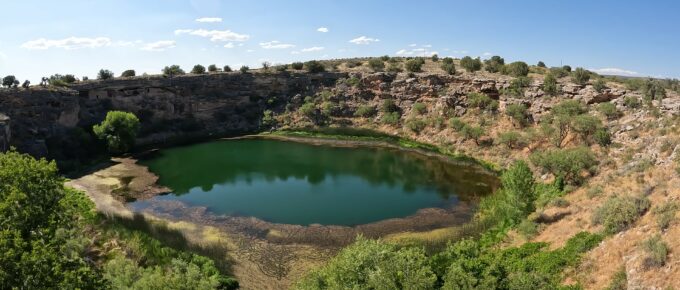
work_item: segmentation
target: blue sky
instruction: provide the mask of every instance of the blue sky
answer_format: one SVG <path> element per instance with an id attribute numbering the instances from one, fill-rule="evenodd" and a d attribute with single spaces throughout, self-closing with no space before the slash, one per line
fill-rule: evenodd
<path id="1" fill-rule="evenodd" d="M 533 64 L 542 59 L 549 67 L 564 64 L 584 67 L 595 71 L 637 76 L 680 77 L 680 1 L 393 1 L 345 0 L 341 1 L 305 0 L 288 1 L 276 0 L 153 0 L 143 1 L 121 0 L 74 0 L 46 1 L 25 0 L 2 3 L 0 22 L 0 75 L 14 74 L 19 78 L 37 82 L 41 77 L 57 73 L 93 77 L 100 68 L 112 69 L 117 75 L 125 69 L 134 69 L 138 72 L 158 73 L 163 66 L 177 63 L 188 71 L 195 63 L 257 67 L 264 61 L 283 63 L 300 60 L 388 55 L 428 55 L 432 53 L 452 57 L 501 55 L 508 61 L 523 60 Z"/>

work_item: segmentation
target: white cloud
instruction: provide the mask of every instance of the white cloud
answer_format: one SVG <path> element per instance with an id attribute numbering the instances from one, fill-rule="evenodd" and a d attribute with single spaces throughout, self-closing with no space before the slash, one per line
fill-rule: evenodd
<path id="1" fill-rule="evenodd" d="M 639 73 L 634 71 L 622 69 L 620 68 L 602 68 L 598 69 L 588 69 L 599 74 L 612 75 L 633 76 L 639 75 Z"/>
<path id="2" fill-rule="evenodd" d="M 439 53 L 436 51 L 431 51 L 425 48 L 416 48 L 412 49 L 402 49 L 398 51 L 394 54 L 404 56 L 424 56 L 428 57 Z"/>
<path id="3" fill-rule="evenodd" d="M 423 45 L 423 47 L 427 48 L 431 48 L 433 46 L 429 44 L 425 44 L 427 45 Z"/>
<path id="4" fill-rule="evenodd" d="M 226 44 L 225 43 L 224 48 L 234 48 L 234 43 L 230 42 Z"/>
<path id="5" fill-rule="evenodd" d="M 484 56 L 490 56 L 493 54 L 490 52 L 485 52 L 481 55 Z"/>
<path id="6" fill-rule="evenodd" d="M 210 38 L 211 41 L 244 41 L 249 40 L 250 36 L 246 34 L 241 34 L 228 30 L 212 30 L 198 29 L 194 30 L 190 29 L 179 29 L 174 32 L 177 35 L 187 34 L 192 35 L 203 37 Z"/>
<path id="7" fill-rule="evenodd" d="M 304 48 L 300 51 L 303 52 L 311 52 L 324 50 L 324 47 L 315 47 L 317 46 L 314 47 Z"/>
<path id="8" fill-rule="evenodd" d="M 260 46 L 265 49 L 283 49 L 295 47 L 295 45 L 282 43 L 278 41 L 272 41 L 268 42 L 264 42 L 260 43 Z"/>
<path id="9" fill-rule="evenodd" d="M 205 23 L 211 23 L 222 22 L 222 18 L 216 17 L 203 17 L 195 20 L 195 21 Z"/>
<path id="10" fill-rule="evenodd" d="M 170 41 L 166 40 L 164 41 L 159 41 L 147 43 L 140 49 L 147 51 L 164 51 L 167 49 L 173 48 L 177 45 L 175 41 Z"/>
<path id="11" fill-rule="evenodd" d="M 329 29 L 325 27 L 321 27 L 316 30 L 319 32 L 325 33 L 329 32 Z"/>
<path id="12" fill-rule="evenodd" d="M 256 50 L 251 49 L 247 49 L 249 50 L 246 50 L 246 52 L 251 53 L 255 51 Z"/>
<path id="13" fill-rule="evenodd" d="M 374 38 L 370 38 L 365 36 L 361 36 L 359 37 L 351 40 L 348 42 L 353 43 L 359 45 L 366 45 L 374 42 L 378 42 L 381 40 Z"/>
<path id="14" fill-rule="evenodd" d="M 450 52 L 453 52 L 451 53 L 458 54 L 466 54 L 469 52 L 466 50 L 454 50 Z"/>
<path id="15" fill-rule="evenodd" d="M 414 43 L 413 44 L 409 44 L 409 47 L 415 47 L 418 45 Z"/>
<path id="16" fill-rule="evenodd" d="M 117 41 L 112 43 L 112 46 L 125 47 L 132 47 L 142 43 L 142 41 L 141 40 L 137 40 L 135 41 Z"/>
<path id="17" fill-rule="evenodd" d="M 29 41 L 22 44 L 21 47 L 26 49 L 33 50 L 43 50 L 51 48 L 60 48 L 70 50 L 84 48 L 94 48 L 108 46 L 112 44 L 111 40 L 107 37 L 97 37 L 93 38 L 83 37 L 68 37 L 70 38 L 52 40 L 43 38 L 38 39 Z"/>

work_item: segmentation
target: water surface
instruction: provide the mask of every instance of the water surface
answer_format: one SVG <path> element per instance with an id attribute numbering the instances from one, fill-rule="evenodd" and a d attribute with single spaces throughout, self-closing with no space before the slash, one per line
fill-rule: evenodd
<path id="1" fill-rule="evenodd" d="M 151 200 L 178 200 L 190 206 L 203 206 L 216 215 L 253 216 L 270 222 L 291 224 L 358 225 L 391 218 L 404 217 L 416 213 L 419 209 L 436 207 L 451 208 L 460 202 L 470 202 L 492 190 L 495 178 L 487 174 L 481 174 L 478 168 L 454 164 L 420 154 L 394 149 L 365 147 L 351 148 L 313 145 L 293 142 L 263 139 L 242 139 L 217 141 L 162 150 L 152 159 L 139 161 L 160 177 L 158 183 L 172 189 L 172 194 L 155 197 Z M 140 209 L 148 205 L 149 201 L 132 202 L 133 207 Z"/>

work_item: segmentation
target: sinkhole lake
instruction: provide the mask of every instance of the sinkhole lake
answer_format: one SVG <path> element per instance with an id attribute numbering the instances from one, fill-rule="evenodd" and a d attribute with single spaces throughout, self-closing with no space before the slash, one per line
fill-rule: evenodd
<path id="1" fill-rule="evenodd" d="M 495 177 L 473 166 L 456 164 L 413 152 L 390 148 L 370 147 L 343 147 L 323 146 L 268 139 L 223 140 L 160 150 L 155 156 L 139 162 L 160 177 L 158 183 L 171 189 L 172 193 L 154 197 L 150 200 L 133 202 L 132 208 L 142 209 L 155 201 L 179 200 L 190 207 L 196 206 L 205 207 L 212 215 L 251 216 L 270 222 L 288 224 L 359 225 L 391 218 L 406 217 L 424 208 L 441 208 L 452 209 L 460 202 L 475 202 L 479 196 L 490 193 L 497 182 Z"/>

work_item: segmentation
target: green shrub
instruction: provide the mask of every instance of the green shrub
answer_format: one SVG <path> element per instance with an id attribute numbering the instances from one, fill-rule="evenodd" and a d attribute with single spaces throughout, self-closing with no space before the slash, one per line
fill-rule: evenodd
<path id="1" fill-rule="evenodd" d="M 113 153 L 123 153 L 129 151 L 134 146 L 136 134 L 138 133 L 139 127 L 139 120 L 133 113 L 118 111 L 109 111 L 102 122 L 93 126 L 93 131 L 98 138 L 106 141 L 109 151 Z"/>
<path id="2" fill-rule="evenodd" d="M 102 69 L 98 72 L 97 79 L 102 80 L 106 80 L 114 78 L 114 74 L 112 71 L 104 69 Z"/>
<path id="3" fill-rule="evenodd" d="M 638 108 L 641 106 L 641 102 L 640 102 L 639 98 L 632 96 L 625 96 L 624 99 L 624 104 L 625 106 L 633 109 Z"/>
<path id="4" fill-rule="evenodd" d="M 581 114 L 573 117 L 571 127 L 573 131 L 577 133 L 585 143 L 589 143 L 589 142 L 595 133 L 598 129 L 602 128 L 602 124 L 600 120 L 596 117 L 591 115 L 585 114 Z"/>
<path id="5" fill-rule="evenodd" d="M 598 128 L 595 132 L 593 136 L 594 139 L 596 143 L 603 147 L 605 147 L 611 145 L 611 135 L 607 129 L 605 128 Z"/>
<path id="6" fill-rule="evenodd" d="M 537 67 L 546 68 L 546 66 L 544 62 L 542 61 L 538 61 L 537 66 Z"/>
<path id="7" fill-rule="evenodd" d="M 420 119 L 412 118 L 408 120 L 407 120 L 405 124 L 407 128 L 415 133 L 420 133 L 427 125 L 427 123 Z"/>
<path id="8" fill-rule="evenodd" d="M 417 113 L 415 114 L 421 115 L 427 112 L 427 108 L 425 104 L 417 102 L 412 105 L 412 112 Z"/>
<path id="9" fill-rule="evenodd" d="M 531 85 L 532 79 L 528 77 L 517 77 L 511 81 L 510 85 L 507 90 L 507 92 L 511 95 L 519 97 L 523 97 L 524 95 L 524 89 L 529 86 Z"/>
<path id="10" fill-rule="evenodd" d="M 390 59 L 390 57 L 388 55 L 384 55 L 379 58 L 384 62 L 389 61 Z"/>
<path id="11" fill-rule="evenodd" d="M 387 99 L 383 101 L 381 105 L 381 111 L 390 113 L 392 112 L 396 112 L 400 111 L 400 109 L 392 99 Z"/>
<path id="12" fill-rule="evenodd" d="M 556 78 L 555 77 L 552 73 L 549 73 L 545 75 L 542 87 L 543 91 L 547 94 L 553 96 L 558 94 L 559 93 L 559 89 Z"/>
<path id="13" fill-rule="evenodd" d="M 223 71 L 226 72 L 232 72 L 232 70 L 230 66 L 228 65 L 226 65 L 223 67 Z"/>
<path id="14" fill-rule="evenodd" d="M 455 131 L 461 131 L 466 124 L 461 120 L 458 118 L 454 118 L 456 117 L 449 119 L 449 126 Z"/>
<path id="15" fill-rule="evenodd" d="M 205 67 L 202 65 L 198 64 L 194 66 L 191 71 L 192 74 L 204 74 L 206 71 Z"/>
<path id="16" fill-rule="evenodd" d="M 185 74 L 184 70 L 181 69 L 179 65 L 170 65 L 172 66 L 168 66 L 164 67 L 162 71 L 165 76 L 183 75 Z"/>
<path id="17" fill-rule="evenodd" d="M 431 60 L 434 62 L 438 62 L 439 60 L 439 56 L 437 54 L 433 54 L 431 57 Z"/>
<path id="18" fill-rule="evenodd" d="M 453 63 L 449 63 L 443 62 L 441 65 L 441 69 L 445 71 L 447 74 L 451 75 L 455 75 L 456 71 L 455 66 Z"/>
<path id="19" fill-rule="evenodd" d="M 467 95 L 467 102 L 469 106 L 478 108 L 484 110 L 490 111 L 492 112 L 498 110 L 498 101 L 491 99 L 488 95 L 480 93 L 471 93 Z"/>
<path id="20" fill-rule="evenodd" d="M 325 67 L 321 62 L 314 60 L 304 63 L 304 65 L 306 69 L 309 73 L 318 73 L 323 72 L 325 71 Z"/>
<path id="21" fill-rule="evenodd" d="M 552 107 L 551 114 L 555 115 L 559 115 L 573 117 L 587 112 L 587 109 L 583 103 L 577 100 L 565 100 Z"/>
<path id="22" fill-rule="evenodd" d="M 466 71 L 471 72 L 479 71 L 481 69 L 482 65 L 480 58 L 476 58 L 474 59 L 468 56 L 461 58 L 460 64 Z"/>
<path id="23" fill-rule="evenodd" d="M 328 117 L 329 116 L 335 116 L 339 112 L 340 108 L 338 104 L 334 102 L 328 101 L 324 101 L 321 105 L 321 112 L 324 116 Z"/>
<path id="24" fill-rule="evenodd" d="M 385 67 L 384 63 L 381 59 L 375 58 L 374 58 L 368 61 L 368 63 L 369 67 L 374 71 L 379 72 L 377 71 L 382 71 Z"/>
<path id="25" fill-rule="evenodd" d="M 516 61 L 518 62 L 514 62 L 507 65 L 506 66 L 504 71 L 508 74 L 515 77 L 520 77 L 527 76 L 529 72 L 529 67 L 526 63 L 521 61 Z"/>
<path id="26" fill-rule="evenodd" d="M 302 70 L 304 66 L 305 65 L 301 62 L 294 62 L 291 64 L 291 68 L 295 70 Z"/>
<path id="27" fill-rule="evenodd" d="M 570 72 L 570 70 L 568 71 L 561 67 L 552 67 L 551 69 L 550 67 L 549 74 L 550 74 L 554 75 L 556 78 L 560 78 L 568 76 Z"/>
<path id="28" fill-rule="evenodd" d="M 474 140 L 475 144 L 479 145 L 480 138 L 484 136 L 485 135 L 485 131 L 481 126 L 465 125 L 461 130 L 461 132 L 466 139 L 470 139 Z"/>
<path id="29" fill-rule="evenodd" d="M 134 77 L 136 74 L 135 70 L 125 70 L 121 75 L 121 77 Z"/>
<path id="30" fill-rule="evenodd" d="M 454 62 L 453 58 L 449 57 L 444 57 L 446 58 L 443 58 L 442 62 L 445 64 L 453 64 Z"/>
<path id="31" fill-rule="evenodd" d="M 217 72 L 218 70 L 217 66 L 214 64 L 210 64 L 212 65 L 209 65 L 207 69 L 209 73 L 210 72 Z"/>
<path id="32" fill-rule="evenodd" d="M 376 109 L 372 106 L 366 105 L 362 105 L 358 107 L 354 114 L 354 116 L 361 117 L 370 117 L 375 115 L 376 113 Z"/>
<path id="33" fill-rule="evenodd" d="M 606 290 L 627 290 L 628 288 L 627 274 L 626 273 L 625 267 L 623 267 L 623 268 L 616 272 L 613 277 L 612 280 Z"/>
<path id="34" fill-rule="evenodd" d="M 598 93 L 602 93 L 607 87 L 606 85 L 606 81 L 602 78 L 600 78 L 593 83 L 593 87 Z"/>
<path id="35" fill-rule="evenodd" d="M 501 71 L 502 70 L 505 63 L 503 58 L 499 56 L 493 56 L 489 59 L 484 61 L 484 66 L 486 71 L 493 73 L 496 73 Z"/>
<path id="36" fill-rule="evenodd" d="M 240 72 L 244 74 L 248 73 L 249 69 L 249 67 L 244 65 L 240 67 L 239 70 Z"/>
<path id="37" fill-rule="evenodd" d="M 621 116 L 621 112 L 617 109 L 615 104 L 609 102 L 605 102 L 598 105 L 598 111 L 602 114 L 608 119 L 611 120 L 616 119 Z"/>
<path id="38" fill-rule="evenodd" d="M 529 119 L 528 109 L 525 104 L 519 103 L 514 103 L 506 106 L 506 112 L 505 110 L 506 115 L 507 115 L 513 119 L 514 123 L 520 127 L 524 127 L 528 123 Z"/>
<path id="39" fill-rule="evenodd" d="M 524 147 L 526 144 L 525 140 L 521 134 L 519 132 L 515 131 L 509 131 L 507 132 L 499 133 L 497 140 L 498 144 L 502 144 L 507 146 L 508 148 L 515 149 Z"/>
<path id="40" fill-rule="evenodd" d="M 278 72 L 285 72 L 288 68 L 288 64 L 283 64 L 275 66 L 275 70 Z"/>
<path id="41" fill-rule="evenodd" d="M 299 112 L 304 116 L 311 120 L 315 120 L 316 116 L 316 108 L 313 102 L 306 102 L 299 108 Z"/>
<path id="42" fill-rule="evenodd" d="M 401 63 L 389 63 L 388 68 L 387 66 L 387 71 L 389 72 L 393 72 L 397 73 L 402 72 L 402 67 Z"/>
<path id="43" fill-rule="evenodd" d="M 647 240 L 642 244 L 647 254 L 645 261 L 645 265 L 649 267 L 660 267 L 665 265 L 668 253 L 668 245 L 662 240 L 661 236 L 657 234 Z"/>
<path id="44" fill-rule="evenodd" d="M 579 184 L 583 181 L 582 172 L 587 171 L 592 174 L 598 162 L 593 153 L 586 147 L 577 147 L 573 148 L 552 150 L 543 152 L 537 152 L 531 155 L 530 158 L 533 164 L 551 173 L 558 178 L 570 183 Z"/>
<path id="45" fill-rule="evenodd" d="M 421 59 L 411 59 L 406 62 L 405 65 L 406 70 L 410 72 L 421 72 L 422 67 L 423 63 Z"/>
<path id="46" fill-rule="evenodd" d="M 276 120 L 273 115 L 273 112 L 270 110 L 266 110 L 263 112 L 263 116 L 261 120 L 261 125 L 264 127 L 272 127 L 276 125 Z"/>
<path id="47" fill-rule="evenodd" d="M 654 208 L 653 212 L 655 215 L 657 220 L 657 224 L 662 231 L 668 229 L 671 224 L 675 219 L 676 213 L 680 208 L 680 203 L 676 201 L 670 201 L 672 202 L 667 202 Z"/>
<path id="48" fill-rule="evenodd" d="M 388 112 L 384 113 L 381 119 L 383 123 L 387 124 L 394 125 L 398 124 L 401 117 L 400 113 L 396 111 L 394 112 Z"/>
<path id="49" fill-rule="evenodd" d="M 604 226 L 604 232 L 608 234 L 614 234 L 627 229 L 643 214 L 650 208 L 650 202 L 645 196 L 635 197 L 625 196 L 627 197 L 610 197 L 601 207 L 597 208 L 593 216 L 593 223 Z"/>
<path id="50" fill-rule="evenodd" d="M 590 78 L 590 72 L 582 68 L 576 68 L 576 70 L 572 73 L 571 78 L 572 76 L 572 82 L 579 85 L 585 85 L 588 81 Z"/>

